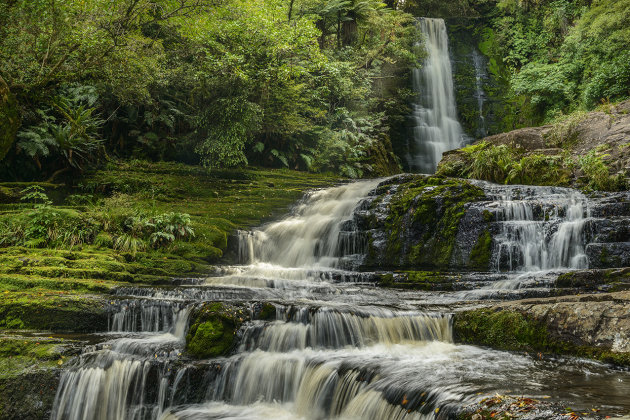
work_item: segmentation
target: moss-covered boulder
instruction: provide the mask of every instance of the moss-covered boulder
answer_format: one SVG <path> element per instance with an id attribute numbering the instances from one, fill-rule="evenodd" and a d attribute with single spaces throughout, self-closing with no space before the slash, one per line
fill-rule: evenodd
<path id="1" fill-rule="evenodd" d="M 196 358 L 208 358 L 226 355 L 235 345 L 237 332 L 243 322 L 249 319 L 249 310 L 243 305 L 236 305 L 218 302 L 213 303 L 207 303 L 196 309 L 191 316 L 190 327 L 186 339 L 186 349 L 189 354 Z"/>
<path id="2" fill-rule="evenodd" d="M 481 345 L 505 350 L 565 354 L 582 357 L 587 357 L 623 366 L 630 366 L 630 316 L 627 309 L 630 304 L 630 292 L 618 292 L 609 294 L 595 295 L 582 295 L 519 301 L 500 304 L 493 307 L 455 313 L 453 329 L 456 342 L 467 344 Z"/>
<path id="3" fill-rule="evenodd" d="M 484 233 L 488 222 L 480 211 L 467 212 L 471 203 L 483 200 L 485 195 L 482 189 L 464 180 L 416 175 L 403 175 L 389 180 L 379 186 L 369 205 L 369 209 L 358 216 L 364 220 L 356 224 L 367 230 L 368 240 L 367 257 L 364 264 L 366 268 L 384 267 L 429 270 L 468 269 L 486 269 L 490 259 L 492 239 L 489 233 Z M 466 228 L 459 228 L 462 223 L 466 223 Z M 471 253 L 474 258 L 472 263 L 470 259 Z"/>
<path id="4" fill-rule="evenodd" d="M 38 419 L 49 418 L 52 408 L 62 368 L 66 363 L 67 357 L 76 352 L 75 344 L 62 339 L 41 336 L 37 337 L 12 335 L 1 335 L 0 340 L 0 420 L 8 419 Z"/>

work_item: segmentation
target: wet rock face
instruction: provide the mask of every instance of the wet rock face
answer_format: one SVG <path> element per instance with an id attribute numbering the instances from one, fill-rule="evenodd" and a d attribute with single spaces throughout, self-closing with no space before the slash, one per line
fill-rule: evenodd
<path id="1" fill-rule="evenodd" d="M 482 213 L 478 211 L 467 211 L 471 202 L 477 201 L 485 197 L 482 189 L 462 180 L 429 177 L 420 175 L 404 175 L 388 180 L 381 184 L 355 214 L 356 226 L 364 229 L 368 237 L 367 256 L 364 261 L 364 267 L 421 268 L 443 269 L 452 268 L 470 268 L 470 254 L 482 234 L 485 224 Z M 467 228 L 460 228 L 462 224 Z"/>
<path id="2" fill-rule="evenodd" d="M 27 419 L 42 419 L 49 418 L 52 409 L 57 387 L 61 373 L 61 369 L 40 369 L 31 373 L 5 378 L 0 378 L 0 420 Z"/>
<path id="3" fill-rule="evenodd" d="M 619 365 L 630 366 L 630 292 L 617 292 L 608 294 L 567 296 L 556 298 L 532 299 L 499 304 L 486 309 L 479 309 L 457 313 L 454 318 L 454 334 L 457 342 L 491 346 L 508 350 L 561 353 L 594 358 Z"/>
<path id="4" fill-rule="evenodd" d="M 544 269 L 585 268 L 610 268 L 630 266 L 630 192 L 612 193 L 599 193 L 587 196 L 569 188 L 528 186 L 504 186 L 478 181 L 405 174 L 383 181 L 355 211 L 353 219 L 343 225 L 342 234 L 355 238 L 354 243 L 361 243 L 362 258 L 354 257 L 352 266 L 367 269 L 475 270 L 486 271 L 532 271 Z"/>

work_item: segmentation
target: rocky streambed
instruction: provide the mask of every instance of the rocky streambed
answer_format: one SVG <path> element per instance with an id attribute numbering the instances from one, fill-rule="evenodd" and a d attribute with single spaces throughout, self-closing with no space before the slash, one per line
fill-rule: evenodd
<path id="1" fill-rule="evenodd" d="M 568 188 L 505 186 L 453 179 L 405 175 L 385 180 L 366 181 L 311 193 L 284 219 L 238 235 L 235 248 L 241 264 L 220 266 L 212 276 L 158 287 L 124 287 L 78 308 L 76 328 L 66 322 L 67 311 L 48 311 L 50 330 L 82 330 L 82 336 L 49 337 L 44 352 L 33 352 L 32 360 L 0 379 L 0 386 L 12 390 L 0 412 L 3 418 L 220 418 L 392 418 L 409 419 L 484 418 L 500 412 L 523 418 L 600 417 L 630 413 L 628 286 L 628 270 L 623 268 L 627 241 L 628 195 L 587 196 Z M 41 384 L 35 392 L 20 385 L 30 381 Z"/>

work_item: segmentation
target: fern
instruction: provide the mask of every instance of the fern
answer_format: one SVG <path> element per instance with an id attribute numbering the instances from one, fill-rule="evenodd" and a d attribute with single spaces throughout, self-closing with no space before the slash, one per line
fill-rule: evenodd
<path id="1" fill-rule="evenodd" d="M 273 149 L 269 152 L 280 161 L 282 162 L 282 163 L 285 167 L 289 167 L 288 160 L 285 154 L 275 149 Z"/>

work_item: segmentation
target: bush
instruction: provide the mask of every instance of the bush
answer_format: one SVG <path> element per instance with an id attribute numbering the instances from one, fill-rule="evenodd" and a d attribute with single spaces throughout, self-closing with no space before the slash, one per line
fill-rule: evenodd
<path id="1" fill-rule="evenodd" d="M 608 167 L 602 158 L 606 156 L 606 155 L 599 156 L 595 151 L 591 151 L 578 159 L 578 163 L 581 169 L 587 177 L 587 186 L 594 190 L 613 191 L 622 190 L 626 187 L 623 177 L 619 175 L 611 176 Z"/>

